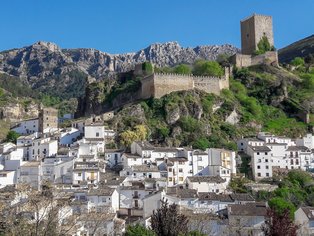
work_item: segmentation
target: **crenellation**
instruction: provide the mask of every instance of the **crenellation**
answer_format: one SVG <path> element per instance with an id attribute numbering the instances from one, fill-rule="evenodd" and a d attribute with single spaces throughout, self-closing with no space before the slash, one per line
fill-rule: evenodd
<path id="1" fill-rule="evenodd" d="M 190 74 L 184 75 L 185 74 L 169 73 L 155 73 L 151 75 L 145 77 L 142 81 L 142 98 L 145 99 L 152 97 L 159 98 L 163 96 L 172 92 L 177 91 L 189 90 L 198 89 L 210 93 L 219 94 L 222 89 L 229 89 L 229 73 L 230 69 L 226 69 L 224 75 L 220 77 L 208 76 L 195 76 Z"/>

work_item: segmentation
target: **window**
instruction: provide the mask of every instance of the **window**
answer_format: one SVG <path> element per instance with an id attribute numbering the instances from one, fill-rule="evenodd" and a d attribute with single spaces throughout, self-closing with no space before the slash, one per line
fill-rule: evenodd
<path id="1" fill-rule="evenodd" d="M 99 132 L 96 132 L 96 137 L 99 137 Z"/>
<path id="2" fill-rule="evenodd" d="M 261 173 L 257 173 L 257 176 L 260 177 L 261 177 Z"/>
<path id="3" fill-rule="evenodd" d="M 261 159 L 258 159 L 258 163 L 261 163 Z"/>
<path id="4" fill-rule="evenodd" d="M 260 169 L 260 166 L 258 164 L 257 169 Z"/>
<path id="5" fill-rule="evenodd" d="M 258 153 L 257 151 L 257 155 L 260 155 L 259 151 Z"/>
<path id="6" fill-rule="evenodd" d="M 179 172 L 183 172 L 183 169 L 181 168 L 179 168 Z"/>
<path id="7" fill-rule="evenodd" d="M 219 193 L 219 189 L 216 189 L 216 193 Z"/>
<path id="8" fill-rule="evenodd" d="M 268 152 L 265 152 L 265 155 L 268 155 Z"/>
<path id="9" fill-rule="evenodd" d="M 183 177 L 179 177 L 179 181 L 183 181 Z"/>
<path id="10" fill-rule="evenodd" d="M 179 161 L 179 165 L 183 165 L 184 163 L 181 161 Z"/>
<path id="11" fill-rule="evenodd" d="M 269 173 L 266 173 L 266 176 L 269 177 Z"/>
<path id="12" fill-rule="evenodd" d="M 264 167 L 267 169 L 269 169 L 269 166 L 267 165 Z"/>
<path id="13" fill-rule="evenodd" d="M 268 162 L 268 159 L 265 159 L 265 162 Z"/>
<path id="14" fill-rule="evenodd" d="M 169 177 L 168 180 L 171 181 L 172 181 L 172 177 Z"/>
<path id="15" fill-rule="evenodd" d="M 172 168 L 168 168 L 168 171 L 171 172 L 172 172 Z"/>
<path id="16" fill-rule="evenodd" d="M 295 162 L 296 165 L 299 165 L 299 159 L 296 159 Z"/>
<path id="17" fill-rule="evenodd" d="M 202 161 L 202 157 L 198 156 L 197 160 L 200 161 Z"/>
<path id="18" fill-rule="evenodd" d="M 295 164 L 294 163 L 293 159 L 291 159 L 290 162 L 291 165 Z"/>
<path id="19" fill-rule="evenodd" d="M 78 173 L 78 176 L 81 177 L 82 175 L 82 173 Z"/>

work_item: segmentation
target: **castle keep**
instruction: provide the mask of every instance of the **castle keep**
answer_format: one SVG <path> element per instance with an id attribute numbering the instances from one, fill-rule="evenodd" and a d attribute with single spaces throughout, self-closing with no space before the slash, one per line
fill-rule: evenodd
<path id="1" fill-rule="evenodd" d="M 156 98 L 160 98 L 163 96 L 172 92 L 178 91 L 198 89 L 204 91 L 208 93 L 213 93 L 219 95 L 222 89 L 229 89 L 229 79 L 231 68 L 225 68 L 225 72 L 224 76 L 220 77 L 200 76 L 187 75 L 177 74 L 162 74 L 154 73 L 145 77 L 141 81 L 142 84 L 141 89 L 141 98 L 146 99 L 152 97 Z M 138 67 L 142 65 L 138 65 L 135 70 L 138 74 L 140 71 Z"/>
<path id="2" fill-rule="evenodd" d="M 265 36 L 267 37 L 269 42 L 271 46 L 274 46 L 273 32 L 272 21 L 272 17 L 270 16 L 258 15 L 254 14 L 254 15 L 245 19 L 240 22 L 241 28 L 241 42 L 242 54 L 249 55 L 254 54 L 255 51 L 259 49 L 257 45 L 264 35 Z"/>
<path id="3" fill-rule="evenodd" d="M 240 68 L 260 64 L 271 64 L 278 65 L 278 56 L 277 51 L 269 51 L 263 54 L 259 55 L 254 55 L 258 49 L 258 44 L 263 37 L 266 36 L 272 48 L 274 46 L 274 42 L 272 21 L 272 17 L 263 15 L 254 14 L 240 22 L 241 30 L 241 54 L 236 54 L 231 58 L 234 65 Z"/>

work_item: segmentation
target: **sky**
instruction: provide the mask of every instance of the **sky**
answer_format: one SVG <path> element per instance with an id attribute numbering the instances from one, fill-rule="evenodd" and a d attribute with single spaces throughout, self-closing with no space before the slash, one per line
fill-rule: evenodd
<path id="1" fill-rule="evenodd" d="M 0 0 L 0 51 L 30 45 L 38 41 L 54 42 L 62 48 L 93 48 L 110 53 L 119 53 L 134 52 L 146 47 L 153 43 L 160 43 L 172 41 L 177 41 L 182 47 L 194 47 L 198 45 L 219 45 L 227 43 L 240 47 L 240 20 L 255 13 L 273 16 L 274 35 L 276 48 L 281 48 L 300 39 L 314 34 L 314 0 L 111 0 Z"/>

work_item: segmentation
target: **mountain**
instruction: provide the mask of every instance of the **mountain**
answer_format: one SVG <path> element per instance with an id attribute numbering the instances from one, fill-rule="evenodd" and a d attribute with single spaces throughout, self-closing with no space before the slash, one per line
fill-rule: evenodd
<path id="1" fill-rule="evenodd" d="M 314 35 L 312 35 L 308 37 L 293 43 L 279 50 L 278 53 L 279 61 L 282 63 L 288 63 L 296 57 L 303 57 L 303 58 L 311 54 L 314 54 Z"/>
<path id="2" fill-rule="evenodd" d="M 191 64 L 198 59 L 215 60 L 219 54 L 233 54 L 239 50 L 229 44 L 218 46 L 198 46 L 194 48 L 185 48 L 180 46 L 177 42 L 159 43 L 153 44 L 146 48 L 135 53 L 117 54 L 110 54 L 94 49 L 62 49 L 54 43 L 40 41 L 30 46 L 0 52 L 0 71 L 10 75 L 19 77 L 22 81 L 37 90 L 65 98 L 76 97 L 83 95 L 85 88 L 86 81 L 93 81 L 111 76 L 117 72 L 126 72 L 133 68 L 135 64 L 147 61 L 154 63 L 157 67 L 172 66 L 183 63 Z"/>

